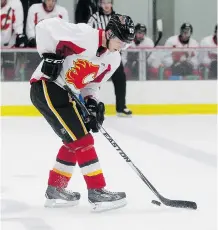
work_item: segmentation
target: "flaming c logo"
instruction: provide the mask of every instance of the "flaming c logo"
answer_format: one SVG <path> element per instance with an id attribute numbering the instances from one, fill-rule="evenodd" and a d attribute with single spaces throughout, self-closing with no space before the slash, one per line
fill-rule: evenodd
<path id="1" fill-rule="evenodd" d="M 86 60 L 81 59 L 77 59 L 77 60 L 73 62 L 73 67 L 68 70 L 65 76 L 66 82 L 70 84 L 73 84 L 75 88 L 80 89 L 82 88 L 91 81 L 97 77 L 97 74 L 99 69 L 99 65 L 95 65 L 90 62 Z"/>
<path id="2" fill-rule="evenodd" d="M 5 14 L 2 14 L 1 17 L 1 30 L 6 30 L 10 27 L 11 21 L 11 17 Z"/>

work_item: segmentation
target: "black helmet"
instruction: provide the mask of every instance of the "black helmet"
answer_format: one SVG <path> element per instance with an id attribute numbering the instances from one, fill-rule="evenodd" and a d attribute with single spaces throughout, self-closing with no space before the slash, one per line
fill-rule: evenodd
<path id="1" fill-rule="evenodd" d="M 126 43 L 131 43 L 134 39 L 135 35 L 135 31 L 134 24 L 132 20 L 129 16 L 117 14 L 113 14 L 115 15 L 112 15 L 107 26 L 106 27 L 106 31 L 108 34 L 107 40 L 108 38 L 108 40 L 113 37 L 117 37 L 118 38 L 122 41 Z"/>
<path id="2" fill-rule="evenodd" d="M 136 34 L 137 32 L 141 32 L 145 34 L 147 33 L 147 29 L 145 25 L 140 23 L 138 23 L 137 25 L 136 23 L 135 30 Z"/>
<path id="3" fill-rule="evenodd" d="M 180 29 L 180 33 L 181 35 L 184 31 L 188 31 L 189 29 L 190 33 L 190 36 L 193 32 L 193 28 L 191 24 L 189 23 L 183 23 Z"/>

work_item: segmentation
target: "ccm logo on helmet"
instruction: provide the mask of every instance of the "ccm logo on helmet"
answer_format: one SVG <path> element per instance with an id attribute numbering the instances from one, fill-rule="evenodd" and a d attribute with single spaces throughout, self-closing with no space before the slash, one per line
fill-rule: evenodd
<path id="1" fill-rule="evenodd" d="M 65 59 L 57 60 L 46 58 L 45 61 L 49 63 L 60 64 L 64 62 L 64 60 Z"/>

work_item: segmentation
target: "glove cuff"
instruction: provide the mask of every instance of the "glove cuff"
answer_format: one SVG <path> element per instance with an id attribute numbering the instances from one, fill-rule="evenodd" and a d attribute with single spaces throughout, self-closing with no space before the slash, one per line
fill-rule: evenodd
<path id="1" fill-rule="evenodd" d="M 98 99 L 91 95 L 86 96 L 84 97 L 84 101 L 87 102 L 88 98 L 89 99 L 95 100 L 98 104 L 100 101 Z"/>

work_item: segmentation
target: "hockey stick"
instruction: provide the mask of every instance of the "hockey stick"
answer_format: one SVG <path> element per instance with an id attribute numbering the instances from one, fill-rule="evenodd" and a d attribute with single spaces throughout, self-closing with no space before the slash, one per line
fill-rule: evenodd
<path id="1" fill-rule="evenodd" d="M 154 44 L 154 47 L 156 47 L 159 43 L 162 37 L 163 33 L 163 24 L 162 19 L 158 19 L 157 22 L 158 37 Z M 149 58 L 152 52 L 150 52 L 146 58 L 146 60 Z"/>
<path id="2" fill-rule="evenodd" d="M 196 203 L 191 201 L 175 200 L 171 200 L 166 198 L 161 195 L 149 181 L 143 174 L 135 165 L 125 153 L 114 140 L 102 126 L 100 126 L 100 130 L 101 132 L 104 136 L 111 144 L 116 150 L 120 155 L 129 165 L 138 175 L 142 180 L 150 189 L 159 199 L 164 205 L 172 207 L 181 208 L 197 209 L 197 205 Z M 65 85 L 64 87 L 69 94 L 72 98 L 80 107 L 84 113 L 86 118 L 87 118 L 91 115 L 85 106 L 76 96 L 71 90 L 68 86 Z"/>

